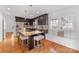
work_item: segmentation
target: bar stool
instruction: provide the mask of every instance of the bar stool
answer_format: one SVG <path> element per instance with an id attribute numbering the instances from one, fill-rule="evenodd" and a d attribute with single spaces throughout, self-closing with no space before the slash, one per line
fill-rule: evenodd
<path id="1" fill-rule="evenodd" d="M 44 36 L 42 35 L 37 35 L 39 36 L 34 36 L 34 46 L 39 48 L 41 45 L 40 40 L 44 39 Z M 35 44 L 35 40 L 37 44 L 36 46 Z"/>
<path id="2" fill-rule="evenodd" d="M 28 41 L 29 37 L 24 36 L 20 35 L 20 39 L 21 47 L 22 47 L 26 48 L 28 45 Z"/>

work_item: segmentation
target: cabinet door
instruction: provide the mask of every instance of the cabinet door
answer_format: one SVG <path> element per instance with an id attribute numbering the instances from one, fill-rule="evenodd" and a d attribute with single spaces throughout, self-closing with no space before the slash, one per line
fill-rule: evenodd
<path id="1" fill-rule="evenodd" d="M 28 43 L 29 41 L 28 48 L 30 50 L 32 50 L 34 47 L 34 41 L 33 37 L 29 37 Z"/>
<path id="2" fill-rule="evenodd" d="M 43 25 L 43 21 L 44 23 L 43 18 L 44 17 L 39 17 L 38 20 L 38 25 Z"/>
<path id="3" fill-rule="evenodd" d="M 48 15 L 45 15 L 38 18 L 38 25 L 47 25 L 48 23 Z"/>

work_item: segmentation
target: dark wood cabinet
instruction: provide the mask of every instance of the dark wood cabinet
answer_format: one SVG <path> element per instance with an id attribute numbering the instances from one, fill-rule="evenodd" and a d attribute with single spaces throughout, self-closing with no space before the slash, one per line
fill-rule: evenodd
<path id="1" fill-rule="evenodd" d="M 48 14 L 45 14 L 37 18 L 38 20 L 38 25 L 47 25 L 48 23 Z"/>
<path id="2" fill-rule="evenodd" d="M 24 22 L 28 23 L 30 23 L 28 24 L 32 26 L 34 21 L 37 20 L 38 20 L 38 25 L 48 25 L 48 14 L 44 14 L 39 16 L 38 16 L 32 19 L 28 19 L 24 20 L 26 19 L 22 17 L 17 17 L 16 15 L 16 22 Z"/>
<path id="3" fill-rule="evenodd" d="M 44 14 L 42 15 L 41 15 L 31 19 L 26 19 L 25 21 L 25 18 L 21 17 L 17 17 L 16 15 L 16 22 L 20 22 L 24 23 L 24 28 L 25 26 L 27 31 L 31 31 L 38 30 L 48 32 L 48 14 Z M 37 21 L 36 22 L 36 20 L 37 20 Z M 36 23 L 38 24 L 35 24 Z M 17 27 L 17 26 L 16 25 L 16 27 Z"/>
<path id="4" fill-rule="evenodd" d="M 33 37 L 30 37 L 28 41 L 29 42 L 28 46 L 28 50 L 32 50 L 34 47 L 34 41 Z"/>

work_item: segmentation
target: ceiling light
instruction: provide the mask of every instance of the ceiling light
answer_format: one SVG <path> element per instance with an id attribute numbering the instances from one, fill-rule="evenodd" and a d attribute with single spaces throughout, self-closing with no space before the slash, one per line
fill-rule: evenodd
<path id="1" fill-rule="evenodd" d="M 7 8 L 7 10 L 11 10 L 11 8 Z"/>

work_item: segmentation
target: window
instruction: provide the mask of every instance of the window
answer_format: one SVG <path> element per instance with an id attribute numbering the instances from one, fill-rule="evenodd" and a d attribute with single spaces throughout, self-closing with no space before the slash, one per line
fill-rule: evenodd
<path id="1" fill-rule="evenodd" d="M 63 29 L 69 30 L 73 30 L 73 20 L 72 16 L 65 16 L 61 19 L 63 19 L 63 24 L 64 22 Z"/>
<path id="2" fill-rule="evenodd" d="M 58 25 L 58 20 L 56 19 L 51 21 L 52 27 L 57 27 Z"/>

